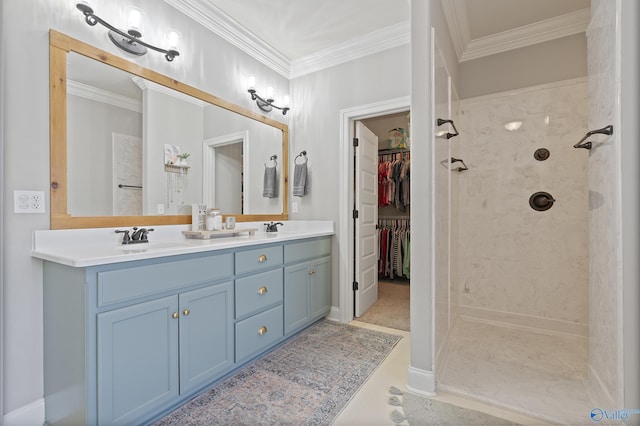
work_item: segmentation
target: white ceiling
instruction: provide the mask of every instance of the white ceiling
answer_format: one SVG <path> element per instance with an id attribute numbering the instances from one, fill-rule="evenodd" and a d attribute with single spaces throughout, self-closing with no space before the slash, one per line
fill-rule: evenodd
<path id="1" fill-rule="evenodd" d="M 408 21 L 410 14 L 410 0 L 207 0 L 292 61 L 297 60 L 325 49 L 330 48 L 382 28 Z"/>
<path id="2" fill-rule="evenodd" d="M 295 73 L 296 63 L 336 51 L 340 52 L 350 45 L 356 46 L 370 35 L 387 31 L 387 37 L 398 37 L 398 31 L 405 31 L 408 37 L 410 14 L 410 0 L 199 0 L 206 3 L 214 10 L 222 12 L 290 61 Z M 504 50 L 561 37 L 583 31 L 588 21 L 590 0 L 441 0 L 456 46 L 458 57 L 462 61 L 495 53 L 495 48 L 486 49 L 488 45 L 504 44 Z"/>

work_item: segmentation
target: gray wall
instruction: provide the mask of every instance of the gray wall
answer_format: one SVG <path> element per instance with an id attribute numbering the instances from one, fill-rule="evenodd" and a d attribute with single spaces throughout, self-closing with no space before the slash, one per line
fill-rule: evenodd
<path id="1" fill-rule="evenodd" d="M 288 80 L 230 45 L 163 2 L 155 0 L 140 0 L 135 3 L 145 11 L 149 23 L 143 39 L 160 44 L 165 29 L 176 28 L 182 33 L 181 54 L 173 63 L 167 62 L 162 55 L 152 52 L 143 57 L 129 58 L 109 41 L 104 28 L 88 26 L 72 0 L 2 0 L 3 13 L 0 27 L 4 33 L 2 64 L 4 95 L 2 99 L 5 156 L 2 189 L 6 195 L 3 199 L 3 263 L 4 371 L 4 414 L 39 401 L 43 394 L 42 261 L 30 257 L 32 230 L 49 228 L 49 64 L 48 30 L 52 28 L 198 88 L 250 109 L 256 109 L 244 87 L 246 75 L 253 74 L 270 83 L 280 92 L 288 91 Z M 45 191 L 47 214 L 13 214 L 13 194 L 16 189 Z M 90 3 L 98 15 L 115 23 L 119 21 L 121 2 L 95 0 Z M 286 123 L 287 117 L 277 117 Z"/>
<path id="2" fill-rule="evenodd" d="M 409 95 L 410 57 L 409 45 L 404 45 L 291 80 L 291 94 L 292 104 L 296 107 L 291 112 L 291 136 L 290 151 L 292 160 L 302 150 L 307 150 L 308 166 L 308 194 L 301 198 L 289 196 L 290 201 L 298 203 L 298 213 L 290 213 L 290 219 L 329 220 L 336 222 L 336 233 L 348 231 L 339 229 L 339 206 L 338 199 L 339 191 L 344 190 L 344 183 L 339 182 L 340 136 L 340 110 L 348 108 Z M 332 250 L 333 273 L 332 278 L 332 306 L 339 307 L 339 269 L 340 249 L 335 238 Z M 293 177 L 293 169 L 289 168 L 289 176 Z"/>

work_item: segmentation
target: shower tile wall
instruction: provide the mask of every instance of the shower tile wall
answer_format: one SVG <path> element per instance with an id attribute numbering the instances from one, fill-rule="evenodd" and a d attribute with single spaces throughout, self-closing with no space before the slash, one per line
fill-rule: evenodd
<path id="1" fill-rule="evenodd" d="M 452 264 L 458 281 L 460 313 L 486 318 L 586 335 L 588 323 L 588 205 L 587 172 L 588 151 L 571 147 L 585 134 L 587 127 L 587 79 L 574 79 L 566 81 L 460 101 L 459 131 L 456 151 L 464 160 L 470 170 L 452 175 L 458 189 L 454 194 L 456 209 L 456 245 L 457 258 Z M 557 200 L 552 208 L 544 212 L 535 211 L 529 205 L 529 197 L 537 191 L 547 191 Z M 550 159 L 538 162 L 533 155 L 537 148 L 550 149 Z M 521 127 L 514 131 L 506 131 L 505 124 L 513 121 L 522 121 Z"/>
<path id="2" fill-rule="evenodd" d="M 618 110 L 616 68 L 616 49 L 611 48 L 616 44 L 616 7 L 612 7 L 612 2 L 602 0 L 592 2 L 592 19 L 587 31 L 587 40 L 589 52 L 589 92 L 597 102 L 590 103 L 589 120 L 589 129 L 597 129 L 609 124 L 614 125 L 614 135 L 610 137 L 600 135 L 592 139 L 596 142 L 590 153 L 589 163 L 590 257 L 590 321 L 589 336 L 590 340 L 589 363 L 590 382 L 603 406 L 619 407 L 624 405 L 622 386 L 624 378 L 621 373 L 622 361 L 620 347 L 622 342 L 619 309 L 622 305 L 622 292 L 620 286 L 622 281 L 621 258 L 619 243 L 621 236 L 621 224 L 617 213 L 620 209 L 619 184 L 621 170 L 620 147 L 623 142 L 637 143 L 637 141 L 624 141 L 618 135 Z"/>

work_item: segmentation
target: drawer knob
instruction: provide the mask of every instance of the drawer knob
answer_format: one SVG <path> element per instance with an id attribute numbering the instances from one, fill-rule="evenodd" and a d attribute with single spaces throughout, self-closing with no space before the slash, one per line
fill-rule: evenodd
<path id="1" fill-rule="evenodd" d="M 179 318 L 179 314 L 178 312 L 174 312 L 171 316 L 173 319 L 177 319 Z"/>
<path id="2" fill-rule="evenodd" d="M 258 330 L 258 335 L 263 335 L 267 333 L 267 331 L 268 331 L 266 326 L 261 326 Z"/>
<path id="3" fill-rule="evenodd" d="M 267 256 L 263 254 L 258 257 L 258 262 L 262 263 L 267 261 Z"/>
<path id="4" fill-rule="evenodd" d="M 185 310 L 184 308 L 183 314 L 184 316 L 188 316 L 190 313 L 190 309 L 186 308 Z"/>
<path id="5" fill-rule="evenodd" d="M 263 295 L 267 293 L 268 291 L 267 287 L 263 286 L 259 288 L 258 293 L 259 295 Z"/>

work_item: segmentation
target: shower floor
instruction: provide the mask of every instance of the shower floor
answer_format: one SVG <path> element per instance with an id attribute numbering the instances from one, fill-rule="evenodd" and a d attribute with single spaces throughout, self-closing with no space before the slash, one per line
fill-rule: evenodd
<path id="1" fill-rule="evenodd" d="M 460 316 L 454 323 L 444 350 L 437 388 L 459 394 L 497 406 L 523 413 L 552 423 L 575 424 L 588 424 L 592 422 L 589 415 L 593 406 L 585 385 L 588 357 L 588 338 L 579 336 L 548 332 L 496 323 L 491 323 Z"/>

